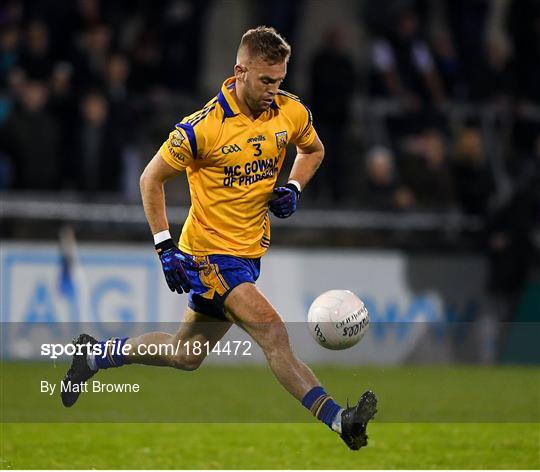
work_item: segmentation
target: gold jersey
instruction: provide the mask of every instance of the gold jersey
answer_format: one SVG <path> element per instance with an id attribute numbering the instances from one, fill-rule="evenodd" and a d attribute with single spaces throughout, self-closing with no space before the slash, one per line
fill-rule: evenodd
<path id="1" fill-rule="evenodd" d="M 159 150 L 160 155 L 169 165 L 178 170 L 186 170 L 190 190 L 191 206 L 180 237 L 179 246 L 181 250 L 195 256 L 206 256 L 212 254 L 223 254 L 255 259 L 265 254 L 270 242 L 270 222 L 268 214 L 268 202 L 273 196 L 273 190 L 285 157 L 287 144 L 291 142 L 300 147 L 307 147 L 315 140 L 316 133 L 313 127 L 311 113 L 296 96 L 280 90 L 271 106 L 254 121 L 241 113 L 231 93 L 236 83 L 233 76 L 224 82 L 219 94 L 198 111 L 183 119 L 170 134 Z"/>

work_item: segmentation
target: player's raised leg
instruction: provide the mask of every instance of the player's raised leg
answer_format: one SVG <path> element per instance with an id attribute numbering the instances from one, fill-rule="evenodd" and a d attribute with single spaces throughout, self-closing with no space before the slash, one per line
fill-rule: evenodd
<path id="1" fill-rule="evenodd" d="M 234 288 L 225 301 L 225 307 L 230 318 L 249 333 L 262 349 L 273 372 L 279 382 L 317 418 L 333 430 L 338 432 L 349 448 L 356 450 L 367 444 L 366 424 L 375 416 L 377 400 L 372 392 L 365 392 L 355 406 L 345 409 L 341 408 L 325 390 L 311 370 L 297 358 L 291 348 L 285 324 L 275 309 L 254 284 L 244 283 Z"/>
<path id="2" fill-rule="evenodd" d="M 178 369 L 191 371 L 197 369 L 205 359 L 206 355 L 226 333 L 231 326 L 231 322 L 220 320 L 187 308 L 184 318 L 180 327 L 174 335 L 160 332 L 147 333 L 137 337 L 128 339 L 126 343 L 129 347 L 129 352 L 126 357 L 127 363 L 174 367 Z M 153 355 L 146 354 L 146 346 L 151 344 L 165 346 L 162 350 L 163 354 Z M 195 341 L 204 345 L 208 342 L 208 349 L 202 349 L 199 355 L 195 355 L 192 348 Z"/>
<path id="3" fill-rule="evenodd" d="M 232 290 L 225 302 L 227 314 L 257 342 L 263 351 L 274 374 L 280 383 L 296 398 L 301 401 L 307 392 L 321 384 L 310 369 L 296 357 L 291 348 L 287 331 L 285 325 L 277 312 L 255 285 L 250 283 L 243 283 Z"/>
<path id="4" fill-rule="evenodd" d="M 63 385 L 70 387 L 75 384 L 81 384 L 94 376 L 99 369 L 118 367 L 128 364 L 142 364 L 160 366 L 167 366 L 189 371 L 197 369 L 205 359 L 206 355 L 225 334 L 231 326 L 231 322 L 218 320 L 188 308 L 178 330 L 174 335 L 162 332 L 150 332 L 134 338 L 117 338 L 113 341 L 109 340 L 100 342 L 88 334 L 81 334 L 73 341 L 75 345 L 85 345 L 82 349 L 74 355 L 71 366 L 63 380 Z M 61 393 L 62 403 L 67 407 L 71 406 L 77 401 L 79 394 L 79 388 L 65 388 Z M 192 347 L 193 343 L 198 341 L 203 345 L 208 342 L 208 349 L 196 350 L 197 356 L 188 346 Z M 102 355 L 92 354 L 90 348 L 96 349 L 96 344 L 100 344 L 99 349 Z M 153 348 L 150 352 L 157 354 L 148 354 L 148 348 L 151 344 Z"/>

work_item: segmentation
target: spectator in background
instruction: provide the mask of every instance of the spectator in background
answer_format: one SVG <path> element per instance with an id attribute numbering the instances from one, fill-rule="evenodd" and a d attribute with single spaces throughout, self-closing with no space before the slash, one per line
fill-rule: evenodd
<path id="1" fill-rule="evenodd" d="M 0 130 L 0 139 L 2 150 L 10 159 L 15 173 L 13 187 L 17 189 L 30 190 L 58 190 L 60 181 L 59 136 L 59 128 L 56 121 L 52 115 L 46 111 L 48 92 L 46 85 L 42 82 L 36 81 L 27 81 L 21 88 L 21 105 L 19 109 L 14 109 Z"/>
<path id="2" fill-rule="evenodd" d="M 4 152 L 0 150 L 0 191 L 9 190 L 13 185 L 13 167 L 12 162 L 8 155 L 4 154 Z M 0 131 L 1 134 L 1 128 Z"/>
<path id="3" fill-rule="evenodd" d="M 481 102 L 499 100 L 509 94 L 514 86 L 511 59 L 511 50 L 502 19 L 506 11 L 511 9 L 513 5 L 527 3 L 522 1 L 508 2 L 498 2 L 486 0 L 454 0 L 446 2 L 446 8 L 448 24 L 451 30 L 458 54 L 463 65 L 465 92 L 464 98 L 469 101 Z M 525 46 L 528 56 L 532 42 Z M 518 26 L 523 29 L 524 23 Z"/>
<path id="4" fill-rule="evenodd" d="M 540 2 L 536 0 L 519 0 L 511 3 L 509 8 L 508 27 L 513 43 L 514 57 L 512 63 L 512 68 L 514 75 L 514 87 L 513 94 L 518 106 L 512 131 L 512 150 L 516 156 L 524 156 L 530 153 L 533 148 L 539 132 L 538 107 L 540 102 Z"/>
<path id="5" fill-rule="evenodd" d="M 539 131 L 534 142 L 531 150 L 522 157 L 518 159 L 518 161 L 516 165 L 517 169 L 516 174 L 519 181 L 524 181 L 528 179 L 533 175 L 540 176 L 540 131 Z"/>
<path id="6" fill-rule="evenodd" d="M 34 20 L 29 23 L 27 29 L 20 59 L 20 64 L 30 79 L 40 80 L 44 81 L 48 80 L 51 74 L 54 61 L 54 57 L 50 47 L 49 32 L 47 25 L 42 20 Z"/>
<path id="7" fill-rule="evenodd" d="M 200 31 L 204 28 L 204 20 L 209 0 L 183 0 L 181 1 L 171 1 L 164 5 L 160 19 L 161 48 L 163 52 L 162 75 L 163 81 L 170 90 L 186 92 L 195 92 L 199 84 L 199 69 L 201 58 L 201 41 L 192 40 L 200 35 Z M 186 64 L 189 64 L 189 73 L 178 73 L 186 68 Z"/>
<path id="8" fill-rule="evenodd" d="M 2 2 L 1 10 L 0 10 L 2 22 L 5 24 L 12 24 L 10 25 L 18 24 L 22 21 L 24 14 L 24 6 L 22 0 L 9 0 Z"/>
<path id="9" fill-rule="evenodd" d="M 453 203 L 453 184 L 450 167 L 445 154 L 445 146 L 440 132 L 435 129 L 426 129 L 405 139 L 404 154 L 401 167 L 401 174 L 405 183 L 410 187 L 416 198 L 419 206 L 426 209 L 435 208 L 447 208 Z"/>
<path id="10" fill-rule="evenodd" d="M 422 24 L 426 21 L 431 6 L 429 1 L 425 0 L 379 0 L 376 2 L 363 2 L 362 9 L 362 13 L 364 20 L 372 35 L 377 36 L 384 35 L 382 36 L 390 35 L 395 26 L 395 19 L 397 15 L 405 10 L 414 11 Z"/>
<path id="11" fill-rule="evenodd" d="M 510 54 L 504 42 L 496 37 L 486 42 L 487 54 L 487 71 L 484 83 L 490 86 L 490 98 L 494 99 L 498 99 L 502 97 L 508 97 L 512 91 L 514 79 L 513 72 L 511 67 Z"/>
<path id="12" fill-rule="evenodd" d="M 122 104 L 126 102 L 129 94 L 127 84 L 127 80 L 129 76 L 129 63 L 126 57 L 120 54 L 113 54 L 108 58 L 105 73 L 105 85 L 109 101 L 114 104 L 115 103 Z"/>
<path id="13" fill-rule="evenodd" d="M 20 37 L 18 29 L 14 26 L 6 26 L 0 32 L 0 89 L 3 89 L 7 87 L 9 83 L 8 79 L 9 75 L 19 63 L 19 37 Z"/>
<path id="14" fill-rule="evenodd" d="M 81 99 L 80 104 L 81 119 L 76 138 L 77 143 L 71 158 L 70 176 L 78 190 L 89 192 L 102 191 L 119 191 L 121 183 L 122 162 L 121 145 L 117 130 L 109 122 L 109 107 L 104 95 L 97 91 L 91 91 Z"/>
<path id="15" fill-rule="evenodd" d="M 85 30 L 97 25 L 102 21 L 101 2 L 100 0 L 76 0 L 72 6 L 73 10 L 71 19 L 70 20 L 76 30 L 76 31 Z"/>
<path id="16" fill-rule="evenodd" d="M 9 25 L 0 30 L 0 90 L 5 90 L 7 93 L 0 94 L 0 136 L 4 138 L 4 129 L 2 128 L 5 121 L 10 115 L 15 101 L 15 86 L 12 90 L 12 82 L 15 82 L 17 78 L 23 79 L 22 71 L 18 68 L 19 56 L 19 31 L 15 26 Z M 0 190 L 6 190 L 13 186 L 14 182 L 14 171 L 12 158 L 6 153 L 7 149 L 7 143 L 0 146 L 4 150 L 0 152 Z"/>
<path id="17" fill-rule="evenodd" d="M 458 55 L 464 66 L 465 80 L 468 86 L 478 82 L 478 70 L 484 67 L 485 61 L 485 40 L 486 22 L 490 7 L 490 3 L 496 3 L 489 0 L 445 0 L 446 10 L 446 16 L 456 47 Z M 471 91 L 467 90 L 467 98 L 470 97 Z"/>
<path id="18" fill-rule="evenodd" d="M 472 127 L 468 127 L 461 130 L 457 136 L 456 141 L 452 166 L 453 173 L 456 184 L 457 201 L 462 211 L 469 214 L 480 215 L 484 215 L 487 211 L 490 197 L 495 190 L 495 186 L 493 177 L 486 160 L 484 146 L 481 134 L 477 128 Z"/>
<path id="19" fill-rule="evenodd" d="M 76 52 L 72 62 L 75 69 L 74 81 L 77 88 L 84 89 L 102 87 L 112 41 L 110 28 L 105 24 L 98 24 L 83 33 L 80 47 Z"/>
<path id="20" fill-rule="evenodd" d="M 427 42 L 421 37 L 418 18 L 414 10 L 406 9 L 397 14 L 397 18 L 394 29 L 388 38 L 380 37 L 373 42 L 373 59 L 376 75 L 375 88 L 381 93 L 398 99 L 407 110 L 414 112 L 420 111 L 425 107 L 442 105 L 445 99 L 445 95 L 441 80 L 435 67 Z"/>
<path id="21" fill-rule="evenodd" d="M 76 129 L 76 120 L 77 116 L 76 105 L 76 98 L 72 83 L 73 68 L 69 63 L 63 62 L 55 65 L 50 79 L 50 89 L 48 109 L 55 119 L 59 126 L 59 158 L 61 165 L 63 180 L 62 185 L 66 184 L 66 177 L 69 164 L 72 158 L 73 140 L 73 136 Z"/>
<path id="22" fill-rule="evenodd" d="M 7 100 L 9 103 L 9 110 L 13 109 L 18 103 L 22 102 L 22 96 L 25 89 L 25 85 L 27 84 L 27 78 L 25 72 L 21 68 L 17 67 L 11 70 L 7 78 L 8 82 L 8 89 Z"/>
<path id="23" fill-rule="evenodd" d="M 270 25 L 276 29 L 288 42 L 292 44 L 296 43 L 299 21 L 302 17 L 304 13 L 305 5 L 302 0 L 293 1 L 287 0 L 274 0 L 270 2 L 252 2 L 258 13 L 256 15 L 256 23 L 264 25 Z M 283 89 L 288 89 L 288 84 L 293 83 L 295 71 L 294 66 L 288 69 L 286 78 L 282 86 Z"/>
<path id="24" fill-rule="evenodd" d="M 130 96 L 128 85 L 128 80 L 130 72 L 130 66 L 126 56 L 119 54 L 113 54 L 108 58 L 104 80 L 104 85 L 107 99 L 108 99 L 110 111 L 110 119 L 116 129 L 120 131 L 129 129 L 129 122 L 130 104 L 129 100 Z"/>
<path id="25" fill-rule="evenodd" d="M 50 87 L 49 108 L 54 114 L 62 127 L 69 127 L 73 121 L 74 115 L 74 92 L 72 84 L 72 77 L 73 71 L 72 66 L 68 63 L 63 62 L 55 65 L 50 80 Z"/>
<path id="26" fill-rule="evenodd" d="M 347 128 L 349 123 L 352 97 L 355 90 L 355 70 L 353 62 L 345 50 L 345 42 L 342 30 L 338 28 L 333 28 L 326 33 L 323 45 L 315 54 L 311 64 L 311 106 L 317 119 L 317 130 L 325 146 L 325 152 L 327 159 L 315 178 L 319 180 L 318 189 L 323 187 L 329 189 L 331 199 L 336 202 L 342 200 L 343 194 L 345 172 L 347 167 L 344 146 L 347 136 Z"/>
<path id="27" fill-rule="evenodd" d="M 512 2 L 511 1 L 508 22 L 509 31 L 513 41 L 513 48 L 515 56 L 513 66 L 515 72 L 516 84 L 515 93 L 520 99 L 540 103 L 540 55 L 540 2 L 537 0 L 517 0 Z"/>
<path id="28" fill-rule="evenodd" d="M 368 153 L 365 160 L 365 177 L 361 185 L 360 200 L 360 205 L 383 211 L 390 211 L 407 210 L 413 207 L 415 200 L 414 196 L 410 190 L 406 187 L 401 185 L 398 178 L 395 166 L 393 153 L 387 148 L 383 147 L 374 147 Z"/>
<path id="29" fill-rule="evenodd" d="M 488 288 L 489 296 L 486 315 L 500 324 L 496 328 L 496 337 L 500 348 L 500 337 L 504 334 L 500 323 L 512 321 L 517 313 L 520 297 L 530 272 L 535 263 L 535 258 L 538 254 L 535 249 L 534 238 L 534 231 L 540 227 L 540 173 L 537 168 L 537 172 L 531 175 L 517 187 L 513 197 L 489 215 L 487 219 L 486 230 L 488 264 Z"/>
<path id="30" fill-rule="evenodd" d="M 444 30 L 440 30 L 435 32 L 433 40 L 434 58 L 437 68 L 440 73 L 442 82 L 445 88 L 445 93 L 451 98 L 462 100 L 466 98 L 468 91 L 463 64 L 458 54 L 450 31 Z"/>
<path id="31" fill-rule="evenodd" d="M 507 50 L 504 42 L 495 38 L 485 41 L 485 53 L 479 63 L 475 65 L 474 69 L 468 72 L 470 76 L 469 97 L 470 101 L 486 102 L 499 101 L 510 95 L 513 85 L 513 76 L 510 64 L 509 54 Z"/>
<path id="32" fill-rule="evenodd" d="M 109 110 L 107 124 L 115 133 L 113 137 L 116 149 L 121 149 L 129 146 L 133 146 L 133 136 L 129 135 L 136 129 L 133 125 L 133 109 L 130 97 L 130 91 L 128 87 L 128 81 L 130 73 L 130 65 L 125 55 L 116 53 L 110 56 L 107 65 L 105 76 L 105 93 L 108 103 Z M 119 155 L 117 159 L 124 159 Z M 122 167 L 126 167 L 125 162 Z M 123 186 L 119 184 L 119 189 Z"/>
<path id="33" fill-rule="evenodd" d="M 130 80 L 129 85 L 135 93 L 147 93 L 162 83 L 161 76 L 161 65 L 163 59 L 158 37 L 155 31 L 148 29 L 141 32 L 135 42 L 135 45 L 131 53 L 132 61 Z"/>

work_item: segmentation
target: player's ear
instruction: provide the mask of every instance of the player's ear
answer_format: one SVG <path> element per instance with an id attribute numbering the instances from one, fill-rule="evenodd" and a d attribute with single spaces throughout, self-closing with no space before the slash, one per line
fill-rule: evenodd
<path id="1" fill-rule="evenodd" d="M 239 81 L 243 82 L 245 79 L 245 74 L 247 70 L 245 67 L 239 64 L 236 64 L 234 68 L 234 74 L 237 81 Z"/>

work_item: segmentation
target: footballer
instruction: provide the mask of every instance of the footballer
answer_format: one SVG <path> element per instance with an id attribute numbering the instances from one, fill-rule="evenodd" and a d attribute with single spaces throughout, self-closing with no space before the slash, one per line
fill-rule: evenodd
<path id="1" fill-rule="evenodd" d="M 366 426 L 375 414 L 377 401 L 373 392 L 367 390 L 353 407 L 343 408 L 327 393 L 313 373 L 292 351 L 284 321 L 256 285 L 260 270 L 260 261 L 270 245 L 270 212 L 279 218 L 288 218 L 295 212 L 301 192 L 319 167 L 324 157 L 324 148 L 314 128 L 311 112 L 297 97 L 278 88 L 286 76 L 291 47 L 272 27 L 257 27 L 246 32 L 240 42 L 233 76 L 225 80 L 218 94 L 201 109 L 179 122 L 142 173 L 140 184 L 144 208 L 169 289 L 189 296 L 188 308 L 178 331 L 174 334 L 153 331 L 134 338 L 121 338 L 100 342 L 86 334 L 79 335 L 73 342 L 90 346 L 81 354 L 75 355 L 63 382 L 84 383 L 100 370 L 132 363 L 172 367 L 189 371 L 199 368 L 208 351 L 202 350 L 199 355 L 183 350 L 154 355 L 139 355 L 138 345 L 183 345 L 187 342 L 209 343 L 210 349 L 223 337 L 233 322 L 245 330 L 261 347 L 273 373 L 282 386 L 318 419 L 340 435 L 349 448 L 355 450 L 367 445 Z M 165 208 L 164 183 L 186 171 L 192 204 L 177 246 L 171 236 Z M 290 142 L 296 146 L 297 153 L 287 184 L 283 187 L 275 187 Z M 69 408 L 77 401 L 80 392 L 70 390 L 61 393 L 62 403 Z M 103 355 L 96 355 L 91 347 L 99 347 Z"/>

